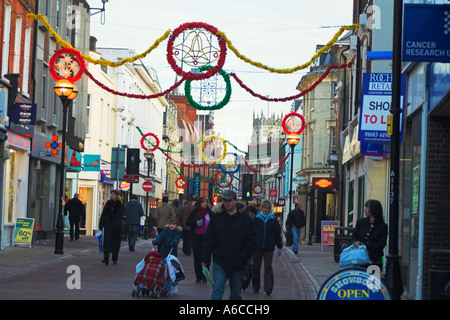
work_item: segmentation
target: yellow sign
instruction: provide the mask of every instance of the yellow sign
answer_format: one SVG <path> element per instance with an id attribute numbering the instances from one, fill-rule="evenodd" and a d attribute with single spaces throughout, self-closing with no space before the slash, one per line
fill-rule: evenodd
<path id="1" fill-rule="evenodd" d="M 34 219 L 32 218 L 17 218 L 16 221 L 14 237 L 14 241 L 15 243 L 26 244 L 31 244 L 33 232 L 34 224 Z"/>
<path id="2" fill-rule="evenodd" d="M 389 114 L 387 118 L 387 133 L 385 133 L 389 136 L 392 136 L 393 132 L 393 114 Z"/>

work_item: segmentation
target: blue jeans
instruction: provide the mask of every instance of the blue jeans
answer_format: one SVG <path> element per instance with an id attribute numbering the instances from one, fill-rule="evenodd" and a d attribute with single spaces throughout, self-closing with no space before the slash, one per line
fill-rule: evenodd
<path id="1" fill-rule="evenodd" d="M 241 292 L 242 286 L 242 282 L 243 270 L 239 270 L 228 272 L 221 266 L 215 262 L 213 265 L 213 278 L 214 284 L 212 293 L 211 300 L 221 300 L 223 296 L 226 282 L 229 278 L 230 294 L 229 300 L 242 300 Z"/>
<path id="2" fill-rule="evenodd" d="M 294 252 L 298 252 L 298 240 L 300 239 L 302 227 L 298 228 L 292 225 L 291 230 L 293 237 L 293 250 Z"/>

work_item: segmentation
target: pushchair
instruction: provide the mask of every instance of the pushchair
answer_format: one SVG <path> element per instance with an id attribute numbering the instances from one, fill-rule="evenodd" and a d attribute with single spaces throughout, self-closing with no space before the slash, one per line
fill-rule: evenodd
<path id="1" fill-rule="evenodd" d="M 152 298 L 167 297 L 169 293 L 164 288 L 165 272 L 166 264 L 162 256 L 156 251 L 150 251 L 146 256 L 136 267 L 136 277 L 134 281 L 134 288 L 132 292 L 132 297 L 149 296 Z"/>

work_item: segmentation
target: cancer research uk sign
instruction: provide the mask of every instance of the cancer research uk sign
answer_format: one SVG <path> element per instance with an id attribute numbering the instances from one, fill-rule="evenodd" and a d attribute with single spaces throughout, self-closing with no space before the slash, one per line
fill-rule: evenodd
<path id="1" fill-rule="evenodd" d="M 366 142 L 386 143 L 390 143 L 390 136 L 387 135 L 387 121 L 391 106 L 392 98 L 392 73 L 364 73 L 363 76 L 361 103 L 358 140 Z M 403 111 L 406 85 L 406 77 L 402 74 L 401 85 L 401 95 L 400 106 Z M 401 113 L 400 124 L 400 143 L 402 138 L 403 126 L 402 115 Z"/>
<path id="2" fill-rule="evenodd" d="M 430 62 L 439 62 L 450 63 L 450 5 L 416 4 L 405 4 L 404 9 L 403 34 L 403 48 L 402 57 L 403 61 Z"/>

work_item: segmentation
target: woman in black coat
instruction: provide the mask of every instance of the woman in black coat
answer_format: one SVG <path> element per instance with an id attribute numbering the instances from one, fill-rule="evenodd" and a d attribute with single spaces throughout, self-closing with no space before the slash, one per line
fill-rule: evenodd
<path id="1" fill-rule="evenodd" d="M 357 221 L 355 229 L 353 233 L 354 246 L 357 247 L 362 244 L 366 245 L 369 257 L 373 265 L 378 265 L 382 270 L 382 264 L 383 250 L 386 245 L 388 232 L 387 224 L 384 222 L 382 204 L 377 200 L 368 200 L 365 204 L 365 218 L 362 218 Z"/>
<path id="2" fill-rule="evenodd" d="M 108 265 L 110 253 L 112 254 L 112 260 L 115 265 L 118 259 L 118 255 L 121 243 L 122 231 L 122 224 L 124 207 L 120 199 L 120 192 L 114 189 L 111 193 L 111 198 L 106 202 L 101 215 L 98 229 L 103 230 L 103 244 L 104 258 L 102 262 Z"/>

